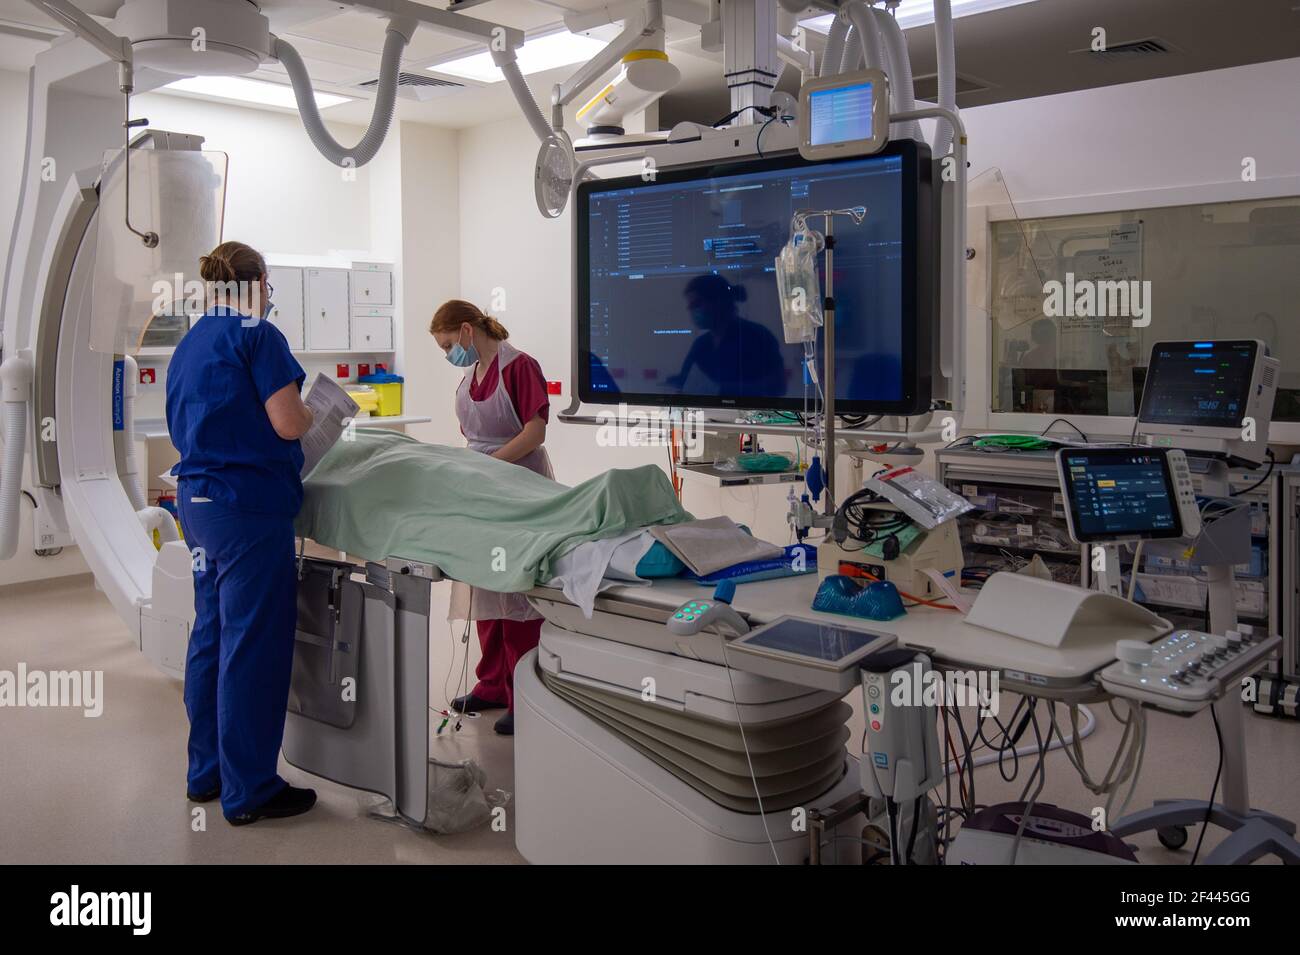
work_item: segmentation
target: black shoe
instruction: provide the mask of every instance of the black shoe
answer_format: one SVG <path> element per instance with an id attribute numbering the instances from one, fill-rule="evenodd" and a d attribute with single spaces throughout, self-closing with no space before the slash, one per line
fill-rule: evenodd
<path id="1" fill-rule="evenodd" d="M 233 826 L 241 826 L 250 824 L 264 818 L 283 818 L 295 816 L 306 812 L 312 808 L 317 800 L 315 790 L 286 785 L 283 789 L 260 807 L 233 817 L 228 817 L 228 822 Z"/>
<path id="2" fill-rule="evenodd" d="M 505 708 L 506 704 L 488 701 L 478 697 L 472 692 L 451 701 L 451 708 L 458 712 L 491 710 Z"/>
<path id="3" fill-rule="evenodd" d="M 187 800 L 198 803 L 206 803 L 218 798 L 221 794 L 221 788 L 219 784 L 212 789 L 196 793 L 187 789 L 186 796 Z"/>
<path id="4" fill-rule="evenodd" d="M 514 716 L 513 711 L 508 712 L 495 723 L 493 728 L 496 733 L 505 736 L 514 736 Z"/>

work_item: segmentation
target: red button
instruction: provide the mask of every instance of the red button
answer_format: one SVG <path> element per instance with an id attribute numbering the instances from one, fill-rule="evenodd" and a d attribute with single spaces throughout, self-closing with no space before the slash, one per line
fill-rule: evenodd
<path id="1" fill-rule="evenodd" d="M 881 727 L 880 722 L 876 720 L 872 720 L 871 725 L 873 730 L 879 731 Z"/>

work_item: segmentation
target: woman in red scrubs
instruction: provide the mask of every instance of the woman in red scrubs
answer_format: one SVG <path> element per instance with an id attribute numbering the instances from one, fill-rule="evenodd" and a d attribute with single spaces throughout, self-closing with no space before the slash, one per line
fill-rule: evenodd
<path id="1" fill-rule="evenodd" d="M 437 308 L 429 330 L 452 364 L 468 369 L 454 399 L 457 417 L 470 448 L 519 465 L 551 478 L 553 473 L 543 445 L 549 412 L 546 381 L 536 360 L 507 343 L 508 330 L 468 301 L 452 300 Z M 519 659 L 538 644 L 543 619 L 521 594 L 502 594 L 457 584 L 453 587 L 452 619 L 475 619 L 483 655 L 476 671 L 478 681 L 472 692 L 452 702 L 457 711 L 505 708 L 507 713 L 493 725 L 497 734 L 513 735 L 513 670 Z"/>

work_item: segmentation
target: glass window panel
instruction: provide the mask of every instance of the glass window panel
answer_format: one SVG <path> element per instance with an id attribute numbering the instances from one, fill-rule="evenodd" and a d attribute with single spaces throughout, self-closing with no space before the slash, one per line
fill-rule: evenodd
<path id="1" fill-rule="evenodd" d="M 1275 357 L 1300 351 L 1300 324 L 1295 320 L 1300 301 L 1300 197 L 1155 208 L 1037 219 L 994 221 L 991 226 L 993 266 L 989 297 L 992 322 L 992 408 L 993 412 L 1131 416 L 1140 402 L 1150 344 L 1160 340 L 1256 338 L 1263 341 Z M 1300 368 L 1284 359 L 1273 420 L 1300 421 Z M 1069 314 L 1071 298 L 1086 313 Z"/>

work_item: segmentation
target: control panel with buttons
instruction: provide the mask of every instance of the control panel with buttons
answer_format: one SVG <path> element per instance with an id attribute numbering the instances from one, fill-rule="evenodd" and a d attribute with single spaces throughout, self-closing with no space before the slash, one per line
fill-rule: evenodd
<path id="1" fill-rule="evenodd" d="M 733 581 L 722 581 L 716 586 L 712 599 L 691 600 L 679 606 L 667 621 L 667 628 L 677 635 L 690 636 L 716 625 L 723 625 L 733 633 L 744 634 L 750 630 L 749 623 L 729 605 L 735 594 L 735 585 Z"/>
<path id="2" fill-rule="evenodd" d="M 1282 638 L 1256 633 L 1250 625 L 1242 624 L 1234 631 L 1221 635 L 1177 629 L 1154 643 L 1130 640 L 1119 640 L 1116 645 L 1117 661 L 1099 672 L 1102 685 L 1115 696 L 1136 699 L 1162 709 L 1185 713 L 1200 710 L 1229 692 L 1240 678 L 1255 670 L 1263 660 L 1279 649 Z"/>
<path id="3" fill-rule="evenodd" d="M 1194 539 L 1200 534 L 1201 520 L 1190 469 L 1185 453 L 1180 450 L 1174 449 L 1167 452 L 1167 460 L 1175 489 L 1176 499 L 1184 538 Z"/>

